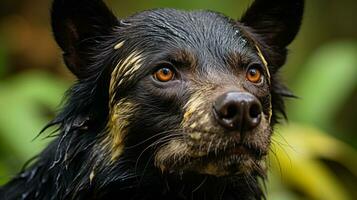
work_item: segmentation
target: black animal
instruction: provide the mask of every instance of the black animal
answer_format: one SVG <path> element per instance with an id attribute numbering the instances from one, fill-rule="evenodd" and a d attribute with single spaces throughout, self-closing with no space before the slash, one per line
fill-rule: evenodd
<path id="1" fill-rule="evenodd" d="M 101 0 L 54 0 L 52 10 L 52 25 L 55 38 L 62 50 L 65 64 L 79 79 L 68 92 L 66 104 L 56 118 L 45 127 L 57 127 L 57 138 L 36 158 L 33 163 L 1 189 L 1 199 L 11 200 L 72 199 L 258 199 L 264 198 L 260 180 L 264 181 L 266 174 L 265 160 L 268 152 L 273 126 L 281 116 L 285 116 L 283 98 L 293 96 L 277 78 L 278 69 L 284 64 L 287 54 L 287 47 L 297 34 L 301 22 L 304 4 L 303 0 L 256 0 L 239 21 L 211 11 L 185 11 L 170 9 L 158 9 L 141 12 L 124 19 L 117 19 Z"/>

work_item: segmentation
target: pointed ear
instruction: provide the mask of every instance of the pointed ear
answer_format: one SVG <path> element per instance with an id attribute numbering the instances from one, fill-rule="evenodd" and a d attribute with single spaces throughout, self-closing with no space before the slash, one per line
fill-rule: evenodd
<path id="1" fill-rule="evenodd" d="M 63 51 L 63 55 L 65 63 L 70 70 L 74 74 L 79 78 L 88 77 L 87 67 L 89 62 L 88 54 L 88 50 L 100 36 L 105 36 L 109 34 L 117 24 L 118 20 L 101 0 L 54 0 L 52 5 L 51 22 L 54 35 L 56 41 Z"/>
<path id="2" fill-rule="evenodd" d="M 253 29 L 254 33 L 264 40 L 263 42 L 268 45 L 278 48 L 284 48 L 289 44 L 290 44 L 297 34 L 301 24 L 304 6 L 304 0 L 255 0 L 251 6 L 246 12 L 240 20 L 244 25 L 249 27 Z"/>

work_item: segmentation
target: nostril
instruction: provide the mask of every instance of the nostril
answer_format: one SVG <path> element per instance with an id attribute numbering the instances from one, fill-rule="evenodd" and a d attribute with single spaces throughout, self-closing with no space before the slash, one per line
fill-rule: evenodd
<path id="1" fill-rule="evenodd" d="M 254 119 L 254 118 L 258 118 L 260 116 L 261 112 L 261 106 L 260 108 L 259 104 L 254 104 L 250 107 L 249 112 L 249 116 Z"/>
<path id="2" fill-rule="evenodd" d="M 228 119 L 232 119 L 233 118 L 237 115 L 238 111 L 238 109 L 236 105 L 231 104 L 231 106 L 230 104 L 227 108 L 226 113 L 224 117 L 224 118 Z"/>

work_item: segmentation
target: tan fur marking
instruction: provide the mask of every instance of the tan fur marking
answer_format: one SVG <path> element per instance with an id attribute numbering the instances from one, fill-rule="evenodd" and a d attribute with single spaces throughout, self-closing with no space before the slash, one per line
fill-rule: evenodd
<path id="1" fill-rule="evenodd" d="M 197 123 L 195 121 L 194 123 L 190 125 L 191 130 L 192 129 L 195 129 L 197 127 Z"/>
<path id="2" fill-rule="evenodd" d="M 165 172 L 166 168 L 164 165 L 160 165 L 159 167 L 162 174 Z"/>
<path id="3" fill-rule="evenodd" d="M 210 115 L 208 114 L 206 114 L 202 120 L 201 124 L 202 123 L 203 124 L 211 122 L 210 121 Z"/>
<path id="4" fill-rule="evenodd" d="M 191 117 L 193 113 L 193 111 L 189 110 L 184 113 L 183 122 L 187 122 Z"/>
<path id="5" fill-rule="evenodd" d="M 262 52 L 258 46 L 259 45 L 255 45 L 256 48 L 258 52 L 259 57 L 260 57 L 263 62 L 265 68 L 267 72 L 268 78 L 269 85 L 271 82 L 271 75 L 268 67 L 268 63 L 262 53 Z M 269 114 L 268 118 L 270 124 L 271 121 L 272 113 L 272 109 L 271 98 L 270 101 L 270 107 Z"/>
<path id="6" fill-rule="evenodd" d="M 268 119 L 269 125 L 271 123 L 272 113 L 273 115 L 272 111 L 273 113 L 272 106 L 271 97 L 270 95 L 269 106 L 270 106 L 269 109 L 269 114 Z"/>
<path id="7" fill-rule="evenodd" d="M 204 131 L 209 132 L 210 132 L 211 128 L 210 126 L 204 126 Z"/>
<path id="8" fill-rule="evenodd" d="M 120 86 L 123 82 L 124 81 L 129 81 L 131 75 L 141 68 L 142 57 L 138 51 L 135 51 L 129 55 L 125 60 L 120 61 L 114 69 L 111 75 L 110 86 L 109 90 L 111 98 L 109 102 L 113 102 L 114 98 L 115 87 Z"/>
<path id="9" fill-rule="evenodd" d="M 271 77 L 270 72 L 268 67 L 268 63 L 262 53 L 262 52 L 258 46 L 259 45 L 255 45 L 256 49 L 257 49 L 258 55 L 261 59 L 263 63 L 266 70 L 268 76 L 268 80 L 270 84 Z"/>
<path id="10" fill-rule="evenodd" d="M 111 161 L 115 161 L 123 152 L 124 146 L 124 139 L 127 133 L 126 129 L 130 122 L 129 121 L 132 114 L 135 110 L 136 105 L 126 99 L 123 99 L 117 103 L 111 111 L 111 118 L 109 123 L 108 126 L 110 130 L 109 136 L 110 137 L 105 140 L 105 143 L 110 143 L 109 147 L 111 154 Z"/>
<path id="11" fill-rule="evenodd" d="M 199 132 L 195 132 L 191 134 L 190 133 L 190 137 L 195 140 L 200 140 L 201 138 L 201 133 Z"/>
<path id="12" fill-rule="evenodd" d="M 181 159 L 181 156 L 186 154 L 189 148 L 185 142 L 178 140 L 172 140 L 165 146 L 161 148 L 160 149 L 156 154 L 155 157 L 155 166 L 159 167 L 161 170 L 165 170 L 166 168 L 165 163 L 169 162 L 169 163 L 173 163 L 177 160 Z M 171 161 L 172 161 L 174 162 L 170 162 Z"/>
<path id="13" fill-rule="evenodd" d="M 94 170 L 92 171 L 91 172 L 89 177 L 90 181 L 90 185 L 91 184 L 95 176 L 95 174 Z"/>
<path id="14" fill-rule="evenodd" d="M 123 81 L 129 81 L 133 73 L 140 69 L 142 60 L 141 52 L 135 51 L 129 55 L 125 59 L 120 61 L 114 69 L 111 75 L 110 86 L 110 105 L 109 103 L 110 110 L 110 114 L 111 118 L 108 124 L 108 127 L 110 131 L 109 136 L 103 140 L 104 146 L 108 146 L 110 150 L 111 154 L 111 161 L 115 161 L 123 152 L 124 148 L 124 139 L 127 133 L 126 127 L 130 124 L 129 119 L 134 111 L 136 106 L 131 102 L 126 99 L 121 100 L 113 106 L 115 94 L 116 87 L 120 86 Z M 117 49 L 121 48 L 125 42 L 123 41 L 119 43 L 113 48 Z"/>
<path id="15" fill-rule="evenodd" d="M 140 69 L 141 65 L 141 58 L 139 56 L 135 56 L 137 57 L 134 57 L 130 64 L 134 64 L 132 66 L 132 68 L 131 68 L 124 73 L 124 76 L 128 76 L 134 73 L 138 70 Z"/>
<path id="16" fill-rule="evenodd" d="M 110 100 L 110 104 L 113 102 L 114 94 L 115 89 L 116 77 L 118 77 L 119 69 L 119 67 L 115 67 L 111 75 L 111 78 L 109 88 Z M 110 105 L 108 105 L 110 106 L 112 105 Z"/>
<path id="17" fill-rule="evenodd" d="M 138 70 L 141 68 L 141 59 L 142 61 L 141 57 L 137 56 L 132 59 L 134 60 L 131 60 L 129 64 L 132 66 L 132 67 L 125 72 L 123 76 L 123 79 L 120 80 L 118 84 L 119 85 L 120 85 L 124 82 L 122 81 L 128 81 L 130 80 L 132 75 Z"/>
<path id="18" fill-rule="evenodd" d="M 140 61 L 141 59 L 141 57 L 140 52 L 135 51 L 132 53 L 121 63 L 120 64 L 121 71 L 125 71 L 129 70 L 127 68 Z"/>
<path id="19" fill-rule="evenodd" d="M 126 41 L 121 41 L 121 42 L 115 45 L 114 48 L 116 50 L 120 49 L 122 46 L 123 48 L 123 46 L 125 42 Z"/>
<path id="20" fill-rule="evenodd" d="M 197 113 L 198 116 L 202 116 L 205 112 L 206 111 L 202 110 Z"/>
<path id="21" fill-rule="evenodd" d="M 193 113 L 197 111 L 197 110 L 200 106 L 205 104 L 205 100 L 200 97 L 199 93 L 195 93 L 191 98 L 186 104 L 184 107 L 185 107 L 186 111 L 183 118 L 183 124 L 188 122 L 191 117 L 193 114 Z"/>

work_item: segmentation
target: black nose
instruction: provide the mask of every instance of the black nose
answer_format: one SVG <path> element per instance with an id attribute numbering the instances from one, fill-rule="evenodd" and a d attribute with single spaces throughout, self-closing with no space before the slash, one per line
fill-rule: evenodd
<path id="1" fill-rule="evenodd" d="M 249 93 L 245 92 L 227 92 L 216 99 L 213 106 L 213 110 L 215 117 L 219 124 L 228 129 L 235 130 L 250 130 L 256 127 L 260 123 L 261 119 L 262 107 L 258 99 L 254 96 Z"/>

